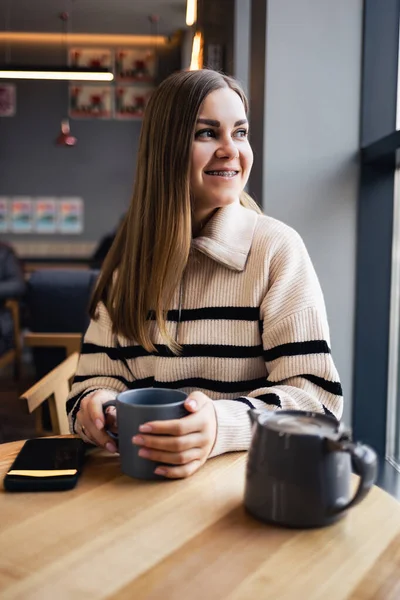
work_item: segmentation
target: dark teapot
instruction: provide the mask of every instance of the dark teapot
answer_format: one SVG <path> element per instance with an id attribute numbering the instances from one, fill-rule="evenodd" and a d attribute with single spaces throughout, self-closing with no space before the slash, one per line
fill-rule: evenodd
<path id="1" fill-rule="evenodd" d="M 324 526 L 333 523 L 345 514 L 347 510 L 361 501 L 375 483 L 377 476 L 377 456 L 374 450 L 368 446 L 352 442 L 350 431 L 333 417 L 318 413 L 288 410 L 272 412 L 252 410 L 248 412 L 252 423 L 253 435 L 248 456 L 244 503 L 247 510 L 255 517 L 269 523 L 283 526 L 303 528 Z M 361 477 L 355 495 L 351 497 L 351 475 L 352 469 Z"/>

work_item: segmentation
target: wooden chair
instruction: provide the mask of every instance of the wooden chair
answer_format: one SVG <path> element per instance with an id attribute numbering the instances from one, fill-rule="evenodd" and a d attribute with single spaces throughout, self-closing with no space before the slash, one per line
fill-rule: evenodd
<path id="1" fill-rule="evenodd" d="M 21 371 L 22 346 L 21 341 L 20 318 L 19 313 L 19 302 L 14 299 L 6 300 L 5 306 L 11 313 L 13 321 L 14 347 L 4 353 L 0 358 L 0 368 L 3 368 L 8 365 L 14 363 L 14 373 L 16 378 L 18 379 Z"/>
<path id="2" fill-rule="evenodd" d="M 27 401 L 29 413 L 35 412 L 36 422 L 36 431 L 37 435 L 69 434 L 69 426 L 66 411 L 66 399 L 70 389 L 70 382 L 76 371 L 78 363 L 79 354 L 76 351 L 41 379 L 22 395 L 21 398 Z M 50 415 L 52 429 L 51 433 L 43 431 L 42 422 L 42 404 L 47 400 L 49 401 Z"/>
<path id="3" fill-rule="evenodd" d="M 65 348 L 67 358 L 75 352 L 79 353 L 81 345 L 82 337 L 82 333 L 49 333 L 27 332 L 24 336 L 24 345 L 31 347 L 60 347 Z"/>

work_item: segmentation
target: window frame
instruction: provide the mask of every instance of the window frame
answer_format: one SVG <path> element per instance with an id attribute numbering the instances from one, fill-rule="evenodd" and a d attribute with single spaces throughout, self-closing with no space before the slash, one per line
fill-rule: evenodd
<path id="1" fill-rule="evenodd" d="M 388 409 L 393 408 L 393 389 L 389 385 L 389 375 L 393 375 L 393 360 L 389 365 L 389 357 L 395 340 L 390 340 L 390 328 L 394 318 L 391 312 L 393 266 L 392 262 L 394 213 L 395 206 L 397 151 L 400 146 L 400 132 L 396 132 L 397 114 L 397 87 L 399 56 L 399 36 L 400 0 L 387 0 L 383 11 L 381 0 L 364 0 L 361 115 L 360 128 L 360 183 L 358 209 L 355 341 L 355 352 L 352 413 L 354 438 L 369 444 L 375 448 L 382 459 L 386 456 L 387 444 L 391 434 Z"/>

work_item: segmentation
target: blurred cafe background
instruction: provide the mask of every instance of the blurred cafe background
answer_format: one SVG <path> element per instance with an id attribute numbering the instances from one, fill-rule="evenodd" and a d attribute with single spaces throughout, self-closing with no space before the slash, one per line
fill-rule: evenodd
<path id="1" fill-rule="evenodd" d="M 266 213 L 296 228 L 306 243 L 323 288 L 331 330 L 331 345 L 345 393 L 344 421 L 353 428 L 354 437 L 372 445 L 381 455 L 383 484 L 400 496 L 397 474 L 400 468 L 399 383 L 399 198 L 396 156 L 400 140 L 397 98 L 400 0 L 77 0 L 0 0 L 0 242 L 0 442 L 29 437 L 49 426 L 49 414 L 28 411 L 24 392 L 80 347 L 81 336 L 87 324 L 86 306 L 99 269 L 130 201 L 143 110 L 154 86 L 177 69 L 215 68 L 239 78 L 250 98 L 250 133 L 256 159 L 248 189 Z M 23 283 L 12 290 L 5 285 L 13 259 L 17 279 L 20 268 Z M 39 71 L 54 72 L 54 79 L 37 79 Z M 70 80 L 59 79 L 63 71 Z"/>

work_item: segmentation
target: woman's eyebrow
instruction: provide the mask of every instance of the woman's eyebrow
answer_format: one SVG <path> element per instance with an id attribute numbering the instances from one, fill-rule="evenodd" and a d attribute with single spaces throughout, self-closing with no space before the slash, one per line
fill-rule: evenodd
<path id="1" fill-rule="evenodd" d="M 219 121 L 210 119 L 200 118 L 198 120 L 197 118 L 197 123 L 202 124 L 204 124 L 215 127 L 220 127 L 221 125 Z M 241 126 L 239 125 L 247 124 L 247 119 L 242 119 L 235 122 L 234 127 Z"/>
<path id="2" fill-rule="evenodd" d="M 199 123 L 208 125 L 216 127 L 220 127 L 220 122 L 216 120 L 200 118 L 198 120 L 197 118 L 197 123 Z"/>

